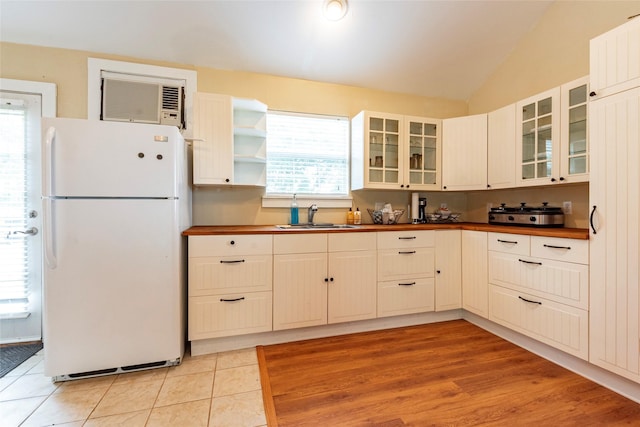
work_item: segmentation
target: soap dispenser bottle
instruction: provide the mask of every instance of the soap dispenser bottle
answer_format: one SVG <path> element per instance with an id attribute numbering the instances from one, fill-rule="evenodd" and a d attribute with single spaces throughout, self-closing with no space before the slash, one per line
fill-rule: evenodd
<path id="1" fill-rule="evenodd" d="M 354 222 L 354 213 L 352 210 L 352 208 L 349 208 L 349 210 L 347 213 L 347 223 L 348 225 L 352 225 Z"/>
<path id="2" fill-rule="evenodd" d="M 361 213 L 361 212 L 358 207 L 354 213 L 354 222 L 352 222 L 356 225 L 358 225 L 362 224 Z"/>
<path id="3" fill-rule="evenodd" d="M 299 220 L 298 209 L 298 205 L 296 197 L 296 193 L 295 195 L 294 193 L 290 208 L 290 225 L 294 225 L 298 224 Z"/>

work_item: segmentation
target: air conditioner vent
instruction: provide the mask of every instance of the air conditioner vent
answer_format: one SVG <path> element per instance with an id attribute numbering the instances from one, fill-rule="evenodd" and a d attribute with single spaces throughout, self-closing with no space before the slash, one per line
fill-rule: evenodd
<path id="1" fill-rule="evenodd" d="M 180 109 L 180 91 L 178 87 L 166 86 L 162 86 L 162 109 L 165 110 L 176 110 L 176 111 Z"/>

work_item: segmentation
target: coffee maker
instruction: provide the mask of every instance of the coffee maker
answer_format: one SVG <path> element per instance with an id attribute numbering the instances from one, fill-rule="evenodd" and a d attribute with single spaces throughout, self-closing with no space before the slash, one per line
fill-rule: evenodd
<path id="1" fill-rule="evenodd" d="M 419 198 L 418 211 L 418 222 L 421 223 L 425 223 L 427 222 L 426 217 L 426 211 L 427 199 L 425 198 Z"/>

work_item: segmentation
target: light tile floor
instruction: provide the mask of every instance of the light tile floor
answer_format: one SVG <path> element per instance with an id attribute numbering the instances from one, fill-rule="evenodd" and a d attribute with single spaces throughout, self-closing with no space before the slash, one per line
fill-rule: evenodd
<path id="1" fill-rule="evenodd" d="M 255 348 L 243 350 L 193 357 L 186 354 L 180 366 L 74 381 L 54 383 L 43 374 L 43 355 L 41 351 L 0 379 L 0 427 L 37 427 L 55 425 L 70 427 L 88 426 L 211 427 L 225 426 L 240 427 L 266 426 L 257 358 Z"/>

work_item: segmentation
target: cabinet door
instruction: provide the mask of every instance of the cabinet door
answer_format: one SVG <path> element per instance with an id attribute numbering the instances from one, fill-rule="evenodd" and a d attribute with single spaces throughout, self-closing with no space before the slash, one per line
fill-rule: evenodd
<path id="1" fill-rule="evenodd" d="M 461 230 L 439 230 L 435 232 L 436 240 L 435 265 L 435 310 L 440 311 L 461 308 L 462 304 L 461 247 Z"/>
<path id="2" fill-rule="evenodd" d="M 558 182 L 559 172 L 559 160 L 560 128 L 559 122 L 560 112 L 560 88 L 558 87 L 518 102 L 516 112 L 517 134 L 518 142 L 516 148 L 517 165 L 519 165 L 516 179 L 519 186 L 538 185 L 546 185 Z"/>
<path id="3" fill-rule="evenodd" d="M 329 252 L 328 285 L 328 323 L 335 323 L 376 318 L 376 250 L 369 251 Z"/>
<path id="4" fill-rule="evenodd" d="M 230 96 L 205 93 L 196 93 L 194 97 L 194 135 L 195 140 L 193 146 L 193 184 L 198 185 L 231 185 L 233 181 L 233 135 L 232 100 Z"/>
<path id="5" fill-rule="evenodd" d="M 495 189 L 516 187 L 516 105 L 512 104 L 488 114 L 487 167 L 487 188 Z"/>
<path id="6" fill-rule="evenodd" d="M 593 208 L 592 216 L 593 230 L 590 241 L 590 362 L 640 383 L 640 292 L 639 288 L 640 276 L 638 255 L 640 251 L 640 176 L 639 172 L 640 156 L 640 125 L 640 87 L 600 99 L 590 103 L 590 131 L 592 151 L 592 162 L 590 192 L 590 204 Z"/>
<path id="7" fill-rule="evenodd" d="M 404 117 L 404 136 L 403 140 L 405 157 L 404 176 L 403 180 L 405 188 L 417 190 L 441 190 L 441 120 L 413 117 Z"/>
<path id="8" fill-rule="evenodd" d="M 583 182 L 589 180 L 589 151 L 587 122 L 588 110 L 588 76 L 561 86 L 561 142 L 560 146 L 561 156 L 560 172 L 559 182 Z"/>
<path id="9" fill-rule="evenodd" d="M 487 114 L 476 115 L 443 120 L 443 149 L 442 186 L 443 190 L 475 190 L 486 189 L 487 183 Z"/>
<path id="10" fill-rule="evenodd" d="M 366 176 L 365 177 L 365 188 L 399 189 L 403 179 L 404 156 L 401 140 L 401 133 L 403 125 L 403 116 L 388 114 L 367 112 L 364 116 L 364 156 Z"/>
<path id="11" fill-rule="evenodd" d="M 592 100 L 598 99 L 616 93 L 640 86 L 640 21 L 637 17 L 624 24 L 591 40 L 590 45 L 590 89 L 594 94 Z"/>
<path id="12" fill-rule="evenodd" d="M 463 308 L 483 317 L 487 318 L 488 314 L 488 298 L 487 233 L 485 232 L 462 230 L 462 294 Z"/>
<path id="13" fill-rule="evenodd" d="M 278 330 L 327 324 L 327 288 L 329 279 L 327 273 L 327 252 L 317 253 L 292 254 L 274 255 L 273 280 L 273 329 Z"/>

